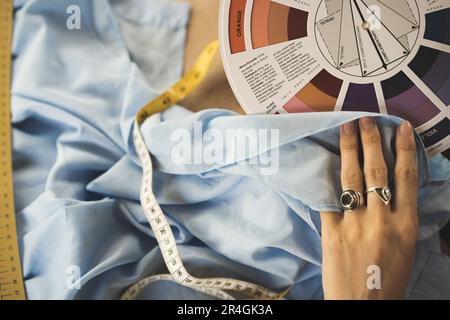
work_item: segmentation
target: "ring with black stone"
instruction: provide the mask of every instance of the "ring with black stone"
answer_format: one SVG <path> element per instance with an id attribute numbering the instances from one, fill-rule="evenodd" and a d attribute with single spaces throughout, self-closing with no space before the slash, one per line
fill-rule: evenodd
<path id="1" fill-rule="evenodd" d="M 362 193 L 352 190 L 345 190 L 341 195 L 340 199 L 342 207 L 347 211 L 351 211 L 364 205 L 364 198 Z"/>

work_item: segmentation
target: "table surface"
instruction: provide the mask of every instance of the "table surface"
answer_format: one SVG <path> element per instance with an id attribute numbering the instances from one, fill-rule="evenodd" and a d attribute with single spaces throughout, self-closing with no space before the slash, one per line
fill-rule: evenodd
<path id="1" fill-rule="evenodd" d="M 191 16 L 187 36 L 187 40 L 184 65 L 186 71 L 191 67 L 202 50 L 209 42 L 218 39 L 218 21 L 220 0 L 188 0 L 191 5 Z M 180 104 L 193 111 L 197 111 L 209 108 L 226 108 L 244 114 L 243 110 L 240 106 L 235 97 L 227 80 L 219 54 L 218 53 L 213 62 L 210 70 L 205 80 L 196 91 L 191 94 L 183 101 Z"/>

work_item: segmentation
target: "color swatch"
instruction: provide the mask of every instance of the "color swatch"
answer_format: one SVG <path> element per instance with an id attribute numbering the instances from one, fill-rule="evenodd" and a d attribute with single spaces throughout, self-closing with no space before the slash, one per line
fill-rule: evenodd
<path id="1" fill-rule="evenodd" d="M 426 39 L 450 45 L 450 9 L 446 9 L 431 13 L 426 15 L 426 24 L 427 26 L 424 37 Z"/>
<path id="2" fill-rule="evenodd" d="M 334 111 L 336 104 L 342 85 L 343 81 L 333 76 L 323 69 L 319 74 L 315 77 L 286 104 L 283 108 L 290 113 L 313 112 L 318 112 Z"/>
<path id="3" fill-rule="evenodd" d="M 232 55 L 246 50 L 245 41 L 244 22 L 245 24 L 245 10 L 247 2 L 246 0 L 231 0 L 229 15 L 229 30 L 230 48 Z"/>
<path id="4" fill-rule="evenodd" d="M 373 112 L 378 113 L 380 111 L 374 87 L 372 84 L 355 84 L 351 83 L 348 88 L 347 92 L 342 109 L 342 111 L 358 111 Z"/>
<path id="5" fill-rule="evenodd" d="M 432 48 L 421 46 L 416 56 L 409 66 L 424 83 L 443 101 L 445 105 L 450 105 L 450 80 L 449 76 L 450 64 L 450 53 L 443 52 Z"/>
<path id="6" fill-rule="evenodd" d="M 307 25 L 308 13 L 298 9 L 286 6 L 277 2 L 266 0 L 258 0 L 253 2 L 251 27 L 252 43 L 254 49 L 285 42 L 307 36 Z"/>
<path id="7" fill-rule="evenodd" d="M 421 126 L 435 117 L 441 112 L 410 79 L 402 72 L 400 72 L 395 76 L 381 83 L 383 90 L 386 103 L 386 107 L 389 114 L 400 117 L 409 121 L 416 127 Z"/>

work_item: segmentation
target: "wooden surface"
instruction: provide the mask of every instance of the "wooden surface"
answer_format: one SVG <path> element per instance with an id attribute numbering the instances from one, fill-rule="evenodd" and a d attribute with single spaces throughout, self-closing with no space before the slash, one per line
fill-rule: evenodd
<path id="1" fill-rule="evenodd" d="M 185 58 L 185 70 L 189 69 L 193 64 L 205 45 L 214 40 L 218 39 L 218 21 L 220 0 L 188 0 L 192 6 L 191 11 L 191 16 L 187 36 L 187 40 Z M 210 70 L 205 80 L 198 89 L 182 102 L 180 104 L 194 111 L 198 111 L 208 108 L 226 108 L 240 113 L 244 113 L 236 99 L 229 85 L 221 62 L 220 56 L 218 53 L 213 62 Z"/>

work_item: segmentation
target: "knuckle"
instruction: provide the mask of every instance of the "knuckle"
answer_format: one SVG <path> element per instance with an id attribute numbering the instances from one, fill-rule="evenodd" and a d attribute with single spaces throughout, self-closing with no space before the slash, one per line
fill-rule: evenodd
<path id="1" fill-rule="evenodd" d="M 414 246 L 417 241 L 419 237 L 419 232 L 417 224 L 413 223 L 408 223 L 406 224 L 400 228 L 398 236 L 399 236 L 400 242 L 404 245 L 408 247 L 410 247 Z"/>
<path id="2" fill-rule="evenodd" d="M 343 246 L 344 241 L 339 233 L 334 232 L 334 233 L 323 234 L 322 237 L 322 242 L 323 246 L 328 248 L 334 251 L 339 251 Z"/>
<path id="3" fill-rule="evenodd" d="M 417 210 L 418 202 L 417 197 L 403 197 L 401 204 L 401 207 L 397 206 L 396 211 L 403 212 L 409 214 Z"/>
<path id="4" fill-rule="evenodd" d="M 344 151 L 350 151 L 352 152 L 358 150 L 358 143 L 355 141 L 343 141 L 341 144 L 341 149 Z"/>
<path id="5" fill-rule="evenodd" d="M 371 165 L 366 168 L 365 172 L 366 178 L 374 183 L 383 183 L 387 181 L 388 177 L 388 172 L 386 166 L 382 165 Z"/>
<path id="6" fill-rule="evenodd" d="M 392 229 L 387 224 L 383 222 L 378 222 L 380 223 L 375 223 L 371 229 L 368 235 L 369 240 L 371 243 L 375 243 L 382 247 L 391 243 L 394 236 L 394 233 Z"/>
<path id="7" fill-rule="evenodd" d="M 378 206 L 372 209 L 371 210 L 375 217 L 373 221 L 373 226 L 374 224 L 375 231 L 387 231 L 391 222 L 391 214 L 388 212 L 391 210 L 385 209 L 387 208 L 383 205 L 384 206 Z"/>
<path id="8" fill-rule="evenodd" d="M 362 174 L 359 170 L 351 169 L 349 170 L 344 170 L 342 173 L 342 179 L 345 185 L 349 187 L 361 186 L 363 182 L 363 178 Z"/>
<path id="9" fill-rule="evenodd" d="M 348 244 L 355 244 L 360 243 L 364 236 L 363 230 L 357 225 L 354 225 L 353 227 L 346 230 L 345 238 Z"/>
<path id="10" fill-rule="evenodd" d="M 380 137 L 378 133 L 372 133 L 362 137 L 362 141 L 364 145 L 369 146 L 374 146 L 380 144 Z"/>
<path id="11" fill-rule="evenodd" d="M 416 186 L 418 183 L 418 169 L 413 167 L 403 166 L 398 166 L 395 173 L 398 180 L 402 182 L 412 186 Z"/>
<path id="12" fill-rule="evenodd" d="M 400 141 L 398 144 L 399 149 L 405 151 L 411 152 L 416 150 L 416 145 L 414 139 L 408 139 L 404 140 L 400 140 Z"/>

